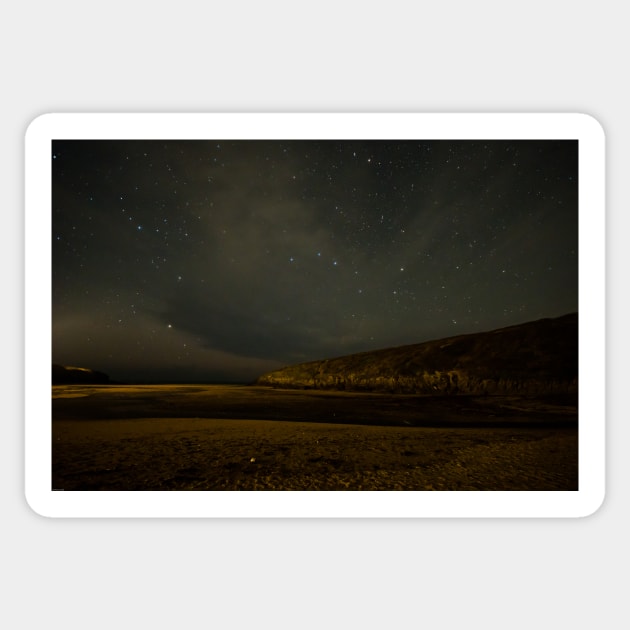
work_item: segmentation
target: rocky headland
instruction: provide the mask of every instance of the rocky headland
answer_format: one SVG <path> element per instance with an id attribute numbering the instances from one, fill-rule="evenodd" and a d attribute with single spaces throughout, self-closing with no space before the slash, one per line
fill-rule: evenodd
<path id="1" fill-rule="evenodd" d="M 410 345 L 367 352 L 290 366 L 263 375 L 256 381 L 258 385 L 285 388 L 318 389 L 445 395 L 483 395 L 498 394 L 505 395 L 576 394 L 578 387 L 578 314 L 574 313 L 556 318 L 548 318 L 486 332 L 462 335 Z"/>
<path id="2" fill-rule="evenodd" d="M 52 385 L 71 384 L 108 384 L 110 380 L 107 374 L 87 368 L 68 366 L 64 366 L 56 364 L 52 364 Z"/>

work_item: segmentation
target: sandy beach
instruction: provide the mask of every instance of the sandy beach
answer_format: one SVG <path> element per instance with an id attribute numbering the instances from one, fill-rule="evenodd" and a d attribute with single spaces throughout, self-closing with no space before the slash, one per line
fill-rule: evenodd
<path id="1" fill-rule="evenodd" d="M 444 400 L 427 397 L 284 390 L 238 386 L 83 386 L 53 386 L 52 443 L 52 488 L 59 490 L 542 490 L 578 490 L 578 446 L 577 409 L 571 400 L 452 397 Z"/>

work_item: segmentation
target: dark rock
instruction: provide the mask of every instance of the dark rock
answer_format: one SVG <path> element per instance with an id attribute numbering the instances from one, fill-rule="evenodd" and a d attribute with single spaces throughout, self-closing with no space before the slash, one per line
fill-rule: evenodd
<path id="1" fill-rule="evenodd" d="M 578 314 L 571 314 L 559 318 L 545 319 L 482 333 L 463 335 L 417 344 L 368 352 L 291 366 L 263 375 L 257 380 L 257 384 L 275 387 L 390 392 L 443 395 L 472 394 L 519 394 L 576 393 L 578 386 Z"/>
<path id="2" fill-rule="evenodd" d="M 69 366 L 64 366 L 52 364 L 52 384 L 107 384 L 111 381 L 106 374 L 86 368 L 73 367 Z"/>

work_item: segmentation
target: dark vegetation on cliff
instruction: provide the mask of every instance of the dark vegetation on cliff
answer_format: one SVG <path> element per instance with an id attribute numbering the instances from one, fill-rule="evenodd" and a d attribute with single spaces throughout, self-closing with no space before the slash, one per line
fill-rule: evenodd
<path id="1" fill-rule="evenodd" d="M 111 381 L 106 374 L 86 368 L 63 366 L 56 364 L 52 364 L 52 385 L 65 384 L 107 384 Z"/>
<path id="2" fill-rule="evenodd" d="M 467 394 L 479 395 L 494 394 L 529 394 L 578 393 L 578 315 L 575 313 L 552 319 L 544 319 L 487 332 L 463 335 L 411 345 L 368 352 L 291 366 L 263 375 L 256 384 L 277 387 L 327 389 L 444 395 Z"/>

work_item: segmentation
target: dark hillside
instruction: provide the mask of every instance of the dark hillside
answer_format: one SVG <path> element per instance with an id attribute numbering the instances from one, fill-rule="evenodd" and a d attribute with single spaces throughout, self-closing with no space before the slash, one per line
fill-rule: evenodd
<path id="1" fill-rule="evenodd" d="M 463 335 L 411 345 L 368 352 L 291 366 L 263 375 L 258 379 L 257 384 L 278 387 L 378 391 L 443 395 L 448 394 L 523 394 L 576 393 L 578 385 L 578 314 L 571 314 L 556 318 L 540 320 L 487 332 Z"/>

